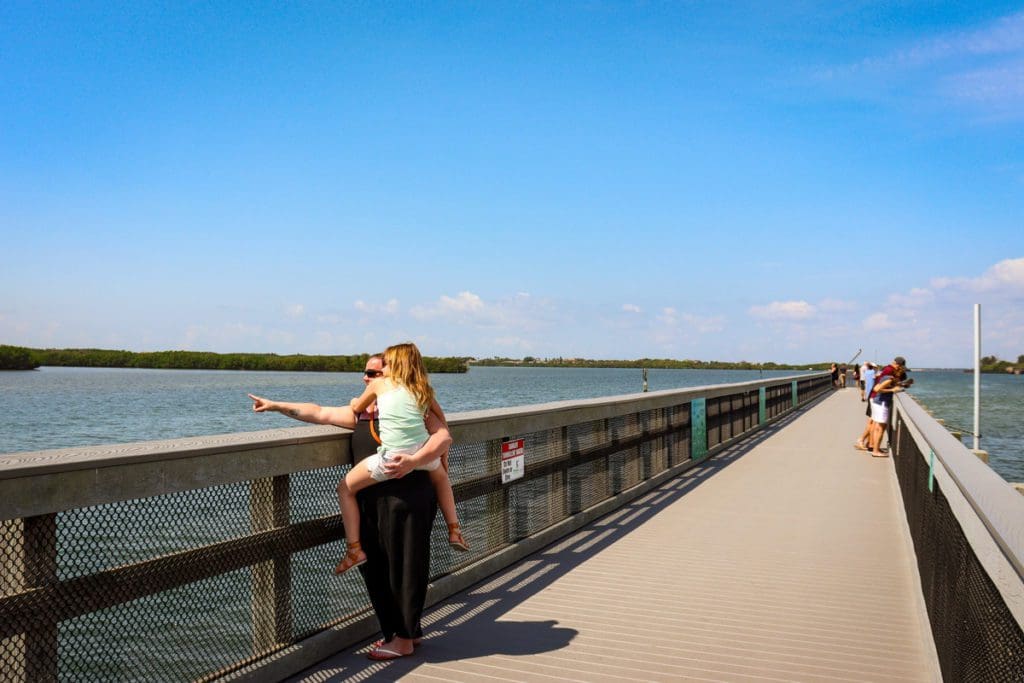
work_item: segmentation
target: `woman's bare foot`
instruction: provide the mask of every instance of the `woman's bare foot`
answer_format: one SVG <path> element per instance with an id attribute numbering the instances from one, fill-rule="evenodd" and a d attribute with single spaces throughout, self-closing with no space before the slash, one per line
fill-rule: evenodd
<path id="1" fill-rule="evenodd" d="M 396 636 L 387 642 L 381 642 L 373 647 L 367 655 L 368 659 L 379 661 L 384 661 L 401 658 L 413 654 L 414 650 L 414 640 Z"/>

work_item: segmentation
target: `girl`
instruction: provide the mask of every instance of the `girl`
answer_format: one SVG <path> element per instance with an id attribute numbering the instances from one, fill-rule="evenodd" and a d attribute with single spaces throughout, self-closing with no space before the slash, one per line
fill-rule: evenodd
<path id="1" fill-rule="evenodd" d="M 359 510 L 355 495 L 361 490 L 394 475 L 394 464 L 417 452 L 429 437 L 423 419 L 429 409 L 444 423 L 444 415 L 437 402 L 418 348 L 411 342 L 388 347 L 384 354 L 384 375 L 369 382 L 363 394 L 351 401 L 350 408 L 357 415 L 376 402 L 378 411 L 380 445 L 377 454 L 365 459 L 352 468 L 338 488 L 348 551 L 335 568 L 335 574 L 341 574 L 367 561 L 359 541 Z M 447 473 L 447 452 L 440 457 L 426 462 L 416 462 L 414 469 L 427 470 L 435 488 L 439 506 L 448 525 L 450 545 L 456 550 L 465 551 L 469 549 L 460 530 L 452 489 Z"/>

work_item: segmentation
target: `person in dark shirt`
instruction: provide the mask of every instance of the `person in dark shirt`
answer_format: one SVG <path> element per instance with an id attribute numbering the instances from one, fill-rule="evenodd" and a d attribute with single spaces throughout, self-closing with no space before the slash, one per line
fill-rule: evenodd
<path id="1" fill-rule="evenodd" d="M 387 660 L 411 655 L 423 637 L 421 619 L 424 609 L 430 569 L 430 535 L 438 509 L 435 490 L 426 471 L 413 471 L 407 458 L 392 478 L 359 492 L 361 544 L 368 560 L 358 568 L 362 574 L 383 635 L 367 656 L 372 659 Z M 354 430 L 350 440 L 353 464 L 377 452 L 378 443 L 375 436 L 378 432 L 376 406 L 372 405 L 356 416 L 349 406 L 323 407 L 315 404 L 274 402 L 250 394 L 257 412 L 276 411 L 302 421 L 318 424 L 331 424 Z M 422 449 L 444 450 L 451 441 L 447 428 L 432 412 L 424 420 L 431 438 Z M 367 383 L 382 374 L 383 357 L 375 354 L 367 360 L 363 380 Z"/>

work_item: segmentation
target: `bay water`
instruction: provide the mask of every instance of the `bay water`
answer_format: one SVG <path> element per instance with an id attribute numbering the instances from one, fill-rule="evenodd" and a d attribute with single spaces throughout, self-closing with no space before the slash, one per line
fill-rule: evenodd
<path id="1" fill-rule="evenodd" d="M 250 431 L 300 425 L 278 413 L 253 414 L 247 392 L 279 400 L 340 406 L 362 390 L 361 374 L 70 368 L 44 368 L 34 371 L 0 373 L 0 454 Z M 250 656 L 249 571 L 241 570 L 173 590 L 176 602 L 163 593 L 138 602 L 75 619 L 61 624 L 61 680 L 104 680 L 149 681 L 155 672 L 168 679 L 198 678 L 232 660 Z M 640 369 L 472 367 L 467 374 L 431 376 L 440 402 L 448 413 L 635 393 L 643 388 Z M 139 528 L 149 529 L 148 541 L 136 547 L 133 538 L 106 529 L 101 510 L 79 510 L 78 535 L 62 535 L 60 546 L 61 576 L 75 576 L 220 539 L 225 524 L 211 524 L 209 529 L 189 511 L 168 519 L 166 510 L 149 511 L 159 501 L 147 500 L 121 514 L 137 514 Z M 362 585 L 355 574 L 327 584 L 325 577 L 342 551 L 340 542 L 295 555 L 293 563 L 295 627 L 301 632 L 367 603 Z M 990 454 L 990 465 L 1008 481 L 1024 481 L 1024 377 L 985 375 L 982 382 L 982 445 Z M 972 376 L 958 371 L 917 371 L 912 393 L 950 426 L 971 432 Z M 649 390 L 684 388 L 798 374 L 792 371 L 653 370 L 649 370 Z M 336 513 L 333 492 L 297 476 L 295 486 L 302 491 L 302 518 Z M 222 514 L 232 513 L 240 535 L 247 531 L 248 509 L 245 488 L 219 487 L 216 496 L 236 496 L 236 501 L 218 499 L 212 508 Z M 210 589 L 219 591 L 218 609 L 193 609 L 186 606 L 208 602 Z M 448 571 L 444 552 L 432 558 L 433 573 Z M 444 529 L 439 529 L 433 544 L 444 548 Z M 471 531 L 475 514 L 469 509 L 462 510 Z M 126 620 L 135 625 L 127 633 L 117 625 Z M 197 634 L 204 634 L 203 646 L 196 649 Z M 193 498 L 204 502 L 200 491 Z"/>
<path id="2" fill-rule="evenodd" d="M 250 431 L 299 425 L 281 414 L 253 414 L 247 392 L 283 401 L 341 405 L 363 390 L 359 373 L 330 373 L 75 368 L 44 367 L 34 371 L 0 373 L 0 454 Z M 642 390 L 642 370 L 631 368 L 472 367 L 465 374 L 434 374 L 430 378 L 447 413 L 634 393 Z M 1008 481 L 1024 481 L 1024 376 L 987 374 L 982 377 L 981 447 L 989 452 L 991 467 Z M 973 377 L 959 370 L 912 371 L 915 383 L 910 392 L 950 426 L 971 433 L 973 409 Z M 800 373 L 789 371 L 649 369 L 650 391 L 739 382 Z"/>

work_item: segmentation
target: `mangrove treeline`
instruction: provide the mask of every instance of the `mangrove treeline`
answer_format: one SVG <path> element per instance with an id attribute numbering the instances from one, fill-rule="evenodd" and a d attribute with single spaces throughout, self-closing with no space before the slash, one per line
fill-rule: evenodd
<path id="1" fill-rule="evenodd" d="M 0 369 L 26 370 L 46 366 L 121 368 L 283 371 L 362 372 L 370 354 L 329 356 L 309 355 L 288 355 L 245 353 L 222 354 L 209 352 L 184 351 L 136 352 L 120 350 L 86 349 L 37 349 L 0 345 Z M 429 373 L 463 373 L 467 371 L 467 358 L 447 357 L 424 357 Z"/>
<path id="2" fill-rule="evenodd" d="M 540 359 L 527 356 L 523 359 L 499 358 L 478 359 L 470 361 L 472 365 L 492 366 L 561 367 L 617 368 L 682 369 L 766 370 L 825 370 L 830 368 L 830 362 L 793 365 L 769 362 L 757 363 L 743 361 L 735 362 L 665 359 L 654 359 L 646 358 L 635 360 L 596 360 L 573 358 L 560 358 Z"/>
<path id="3" fill-rule="evenodd" d="M 992 373 L 1019 373 L 1024 371 L 1024 354 L 1018 356 L 1016 362 L 999 359 L 997 356 L 985 356 L 980 359 L 980 368 L 981 372 Z"/>

